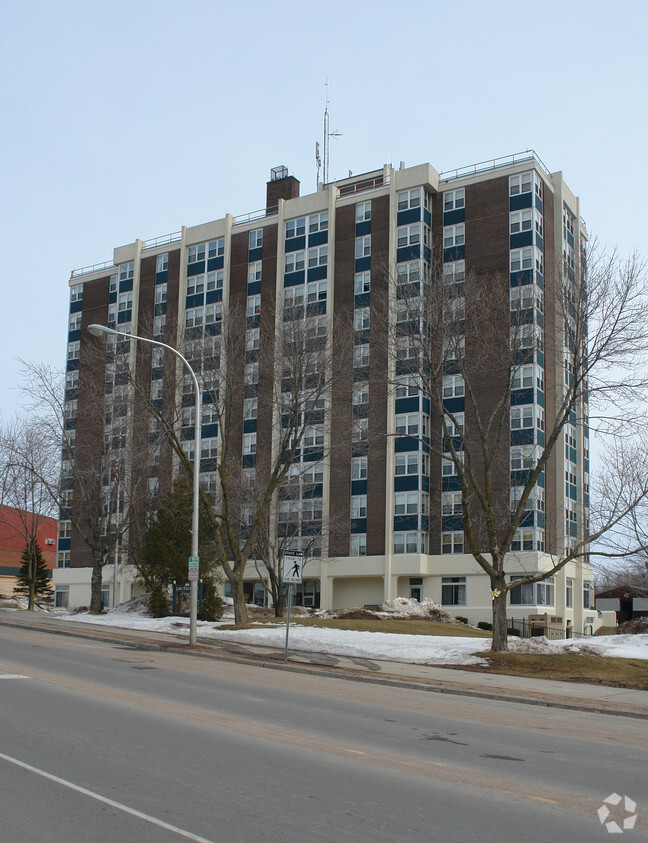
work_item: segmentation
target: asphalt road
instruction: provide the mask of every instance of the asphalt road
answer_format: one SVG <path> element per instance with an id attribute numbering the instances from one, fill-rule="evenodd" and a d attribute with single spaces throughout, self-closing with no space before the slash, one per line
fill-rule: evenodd
<path id="1" fill-rule="evenodd" d="M 21 843 L 60 841 L 219 841 L 479 841 L 590 841 L 611 839 L 596 814 L 604 798 L 615 792 L 637 802 L 638 822 L 622 839 L 648 838 L 648 725 L 647 721 L 484 700 L 453 697 L 160 652 L 153 653 L 26 630 L 0 628 L 0 698 L 3 718 L 0 745 L 0 840 Z M 627 816 L 620 805 L 609 817 L 620 822 Z"/>

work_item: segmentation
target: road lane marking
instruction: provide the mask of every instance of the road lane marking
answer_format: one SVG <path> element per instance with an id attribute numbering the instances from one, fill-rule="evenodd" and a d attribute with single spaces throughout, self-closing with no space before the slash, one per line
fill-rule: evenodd
<path id="1" fill-rule="evenodd" d="M 0 752 L 0 758 L 15 765 L 77 792 L 92 798 L 107 805 L 162 828 L 168 830 L 197 843 L 214 843 L 214 842 L 132 808 L 124 804 L 103 796 L 78 785 Z"/>

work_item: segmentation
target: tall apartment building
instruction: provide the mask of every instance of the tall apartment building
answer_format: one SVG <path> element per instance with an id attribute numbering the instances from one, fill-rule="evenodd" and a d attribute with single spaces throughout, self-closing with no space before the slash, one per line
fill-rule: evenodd
<path id="1" fill-rule="evenodd" d="M 321 451 L 325 441 L 337 443 L 335 457 L 314 461 L 300 507 L 311 528 L 293 543 L 311 548 L 297 602 L 310 606 L 337 607 L 377 604 L 397 596 L 435 599 L 450 611 L 475 621 L 491 619 L 490 581 L 466 551 L 461 522 L 461 497 L 451 463 L 430 455 L 418 435 L 439 423 L 411 378 L 400 378 L 385 348 L 386 320 L 398 310 L 399 290 L 425 275 L 426 268 L 438 258 L 445 278 L 461 288 L 472 272 L 496 274 L 508 280 L 511 312 L 525 308 L 535 349 L 516 373 L 510 404 L 510 462 L 500 475 L 498 493 L 509 505 L 543 441 L 545 416 L 554 414 L 560 384 L 569 376 L 557 351 L 564 335 L 563 326 L 543 316 L 544 278 L 577 272 L 586 236 L 578 202 L 559 173 L 551 173 L 532 151 L 439 175 L 430 165 L 382 169 L 319 186 L 317 192 L 300 197 L 300 183 L 282 167 L 272 170 L 263 211 L 238 217 L 230 216 L 149 241 L 138 241 L 115 249 L 112 261 L 72 272 L 66 400 L 67 425 L 76 431 L 76 440 L 110 442 L 112 463 L 122 460 L 139 419 L 123 370 L 129 364 L 148 382 L 152 401 L 159 401 L 168 382 L 185 416 L 184 446 L 192 458 L 199 449 L 203 484 L 214 488 L 219 430 L 205 405 L 201 445 L 191 440 L 192 382 L 162 368 L 160 354 L 135 343 L 114 344 L 100 377 L 106 398 L 91 398 L 89 370 L 83 366 L 88 324 L 98 323 L 185 347 L 197 335 L 218 337 L 219 324 L 232 301 L 245 302 L 247 350 L 241 366 L 243 426 L 239 445 L 242 470 L 254 470 L 257 443 L 271 441 L 272 419 L 257 418 L 254 386 L 259 379 L 259 319 L 270 307 L 286 317 L 296 306 L 312 320 L 315 332 L 331 332 L 333 316 L 347 316 L 355 336 L 346 363 L 352 375 L 345 386 L 336 389 L 309 432 L 309 445 Z M 528 512 L 515 538 L 507 567 L 510 577 L 544 569 L 587 529 L 589 472 L 586 409 L 571 419 L 533 494 Z M 509 618 L 523 618 L 532 613 L 559 615 L 577 632 L 596 625 L 589 564 L 573 561 L 548 580 L 511 590 Z M 88 604 L 90 576 L 88 551 L 63 516 L 54 578 L 59 603 Z M 104 604 L 110 605 L 132 596 L 127 564 L 110 564 L 104 572 Z M 151 496 L 168 484 L 178 465 L 164 446 L 150 454 L 148 483 Z M 443 391 L 453 415 L 463 420 L 464 388 L 460 377 L 448 374 Z M 263 586 L 252 564 L 246 584 L 250 599 L 263 598 Z M 332 520 L 337 528 L 312 542 L 318 526 Z M 276 513 L 278 529 L 292 506 L 279 500 Z M 106 401 L 99 420 L 86 410 L 96 400 Z M 484 401 L 496 386 L 484 383 Z"/>

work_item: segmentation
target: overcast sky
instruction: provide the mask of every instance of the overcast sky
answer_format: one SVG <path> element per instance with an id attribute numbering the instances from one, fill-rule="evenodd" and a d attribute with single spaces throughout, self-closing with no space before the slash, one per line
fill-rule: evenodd
<path id="1" fill-rule="evenodd" d="M 219 3 L 212 0 L 108 2 L 5 0 L 0 38 L 2 191 L 0 270 L 4 292 L 1 339 L 0 413 L 6 422 L 19 406 L 19 358 L 64 365 L 71 269 L 112 259 L 113 247 L 169 233 L 190 225 L 262 208 L 271 166 L 285 164 L 302 183 L 302 194 L 315 190 L 314 142 L 321 140 L 325 80 L 329 80 L 331 127 L 343 136 L 331 142 L 331 177 L 339 178 L 403 161 L 409 166 L 429 161 L 439 172 L 533 148 L 551 171 L 562 170 L 591 232 L 626 253 L 636 248 L 648 256 L 643 197 L 648 193 L 645 156 L 648 4 L 545 0 L 532 6 L 506 0 L 390 3 L 379 0 L 332 0 L 327 4 L 272 2 Z"/>

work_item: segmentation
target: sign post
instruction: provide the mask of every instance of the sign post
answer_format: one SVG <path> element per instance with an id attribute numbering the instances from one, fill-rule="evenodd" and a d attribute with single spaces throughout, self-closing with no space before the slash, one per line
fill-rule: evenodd
<path id="1" fill-rule="evenodd" d="M 290 551 L 283 554 L 283 583 L 288 585 L 287 590 L 286 599 L 287 603 L 286 618 L 286 629 L 284 659 L 284 663 L 287 663 L 288 655 L 288 646 L 292 589 L 294 583 L 298 584 L 302 582 L 302 574 L 304 562 L 304 551 Z"/>

